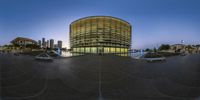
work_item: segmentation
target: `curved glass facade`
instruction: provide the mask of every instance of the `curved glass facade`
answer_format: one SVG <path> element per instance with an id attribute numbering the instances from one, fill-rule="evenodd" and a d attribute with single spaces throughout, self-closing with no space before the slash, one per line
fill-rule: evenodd
<path id="1" fill-rule="evenodd" d="M 88 17 L 80 19 L 75 21 L 70 24 L 70 46 L 72 50 L 72 52 L 83 53 L 127 53 L 131 45 L 131 25 L 127 22 L 123 20 L 116 18 L 108 16 L 90 16 L 92 17 Z"/>

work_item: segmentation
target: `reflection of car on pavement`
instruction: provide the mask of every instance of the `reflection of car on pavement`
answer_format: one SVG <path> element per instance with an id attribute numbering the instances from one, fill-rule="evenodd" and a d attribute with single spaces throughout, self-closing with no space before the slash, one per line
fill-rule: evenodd
<path id="1" fill-rule="evenodd" d="M 51 58 L 47 53 L 43 53 L 38 55 L 34 58 L 37 60 L 47 60 L 45 61 L 53 60 L 52 56 Z"/>

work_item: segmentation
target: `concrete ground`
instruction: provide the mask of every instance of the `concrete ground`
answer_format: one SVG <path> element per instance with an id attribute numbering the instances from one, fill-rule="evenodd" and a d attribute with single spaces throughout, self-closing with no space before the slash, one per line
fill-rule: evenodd
<path id="1" fill-rule="evenodd" d="M 200 100 L 200 55 L 196 54 L 197 55 L 178 56 L 166 58 L 166 62 L 161 62 L 149 63 L 145 61 L 141 60 L 136 60 L 129 57 L 121 57 L 110 55 L 105 55 L 101 56 L 95 55 L 90 55 L 60 59 L 56 59 L 52 62 L 46 62 L 36 61 L 33 57 L 29 56 L 19 55 L 21 56 L 15 56 L 11 54 L 0 54 L 0 81 L 1 85 L 0 90 L 2 100 Z"/>

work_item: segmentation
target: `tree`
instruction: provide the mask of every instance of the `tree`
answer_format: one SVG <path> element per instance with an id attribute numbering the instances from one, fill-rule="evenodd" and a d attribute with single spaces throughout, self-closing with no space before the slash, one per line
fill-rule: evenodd
<path id="1" fill-rule="evenodd" d="M 20 47 L 20 45 L 18 44 L 13 44 L 14 47 Z"/>
<path id="2" fill-rule="evenodd" d="M 26 48 L 36 49 L 40 47 L 39 46 L 35 44 L 28 44 L 27 43 Z"/>
<path id="3" fill-rule="evenodd" d="M 159 48 L 159 50 L 169 50 L 170 49 L 170 45 L 168 44 L 162 44 Z"/>
<path id="4" fill-rule="evenodd" d="M 144 50 L 147 52 L 152 52 L 152 50 L 148 48 Z"/>
<path id="5" fill-rule="evenodd" d="M 191 45 L 187 45 L 186 48 L 189 49 L 193 49 Z"/>
<path id="6" fill-rule="evenodd" d="M 157 49 L 154 47 L 153 51 L 156 52 L 157 52 Z"/>

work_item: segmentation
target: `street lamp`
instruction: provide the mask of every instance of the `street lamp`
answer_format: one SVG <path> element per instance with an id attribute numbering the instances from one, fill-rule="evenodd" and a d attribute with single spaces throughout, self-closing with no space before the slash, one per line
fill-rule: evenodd
<path id="1" fill-rule="evenodd" d="M 183 45 L 183 48 L 181 48 L 185 51 L 184 52 L 186 51 L 186 46 L 184 44 L 185 41 L 183 40 L 181 40 L 181 44 Z"/>

